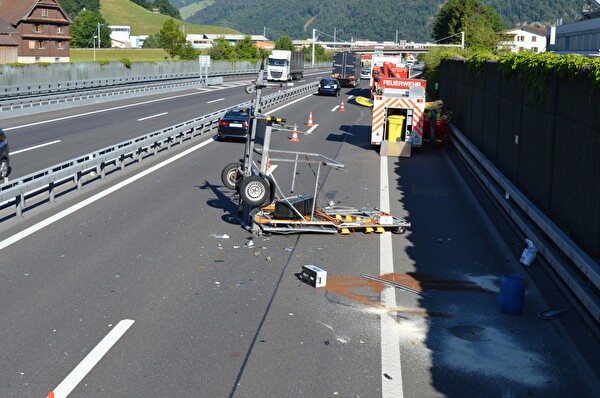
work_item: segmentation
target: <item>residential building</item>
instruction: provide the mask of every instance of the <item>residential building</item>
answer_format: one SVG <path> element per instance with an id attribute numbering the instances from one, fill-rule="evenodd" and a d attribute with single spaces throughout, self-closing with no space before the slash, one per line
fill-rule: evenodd
<path id="1" fill-rule="evenodd" d="M 7 22 L 0 18 L 0 64 L 14 63 L 18 62 L 18 38 L 19 34 L 17 30 Z"/>
<path id="2" fill-rule="evenodd" d="M 18 62 L 24 63 L 47 62 L 69 62 L 70 58 L 69 33 L 69 26 L 73 22 L 60 5 L 57 0 L 0 0 L 0 17 L 17 31 L 17 35 L 13 35 L 9 37 L 17 43 L 17 52 Z"/>
<path id="3" fill-rule="evenodd" d="M 505 37 L 510 37 L 512 40 L 503 41 L 500 45 L 502 48 L 507 49 L 514 53 L 525 51 L 533 53 L 546 52 L 546 28 L 542 27 L 526 26 L 519 26 L 512 29 L 510 29 L 504 32 Z"/>

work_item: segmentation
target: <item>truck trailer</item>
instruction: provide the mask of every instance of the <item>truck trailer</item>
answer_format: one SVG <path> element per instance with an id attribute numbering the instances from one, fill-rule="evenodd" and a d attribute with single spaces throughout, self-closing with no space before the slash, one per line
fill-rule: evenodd
<path id="1" fill-rule="evenodd" d="M 294 52 L 286 50 L 273 50 L 267 61 L 267 80 L 274 81 L 289 81 L 303 78 L 304 66 L 304 52 Z"/>
<path id="2" fill-rule="evenodd" d="M 360 83 L 361 67 L 361 56 L 351 52 L 335 52 L 333 58 L 332 77 L 337 78 L 341 85 L 344 86 L 356 87 Z"/>

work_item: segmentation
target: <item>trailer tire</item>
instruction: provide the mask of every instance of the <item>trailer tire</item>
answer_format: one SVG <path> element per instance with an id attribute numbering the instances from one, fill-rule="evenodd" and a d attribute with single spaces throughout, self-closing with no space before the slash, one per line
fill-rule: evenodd
<path id="1" fill-rule="evenodd" d="M 241 166 L 240 162 L 236 162 L 228 164 L 224 167 L 221 173 L 221 180 L 224 186 L 229 189 L 234 190 L 236 189 L 237 184 L 240 180 L 241 176 L 238 170 Z"/>
<path id="2" fill-rule="evenodd" d="M 391 230 L 391 232 L 394 234 L 404 234 L 406 231 L 406 227 L 396 227 Z"/>
<path id="3" fill-rule="evenodd" d="M 267 180 L 259 176 L 250 176 L 241 180 L 239 187 L 239 193 L 242 200 L 249 205 L 258 207 L 262 206 L 270 201 L 271 191 Z"/>

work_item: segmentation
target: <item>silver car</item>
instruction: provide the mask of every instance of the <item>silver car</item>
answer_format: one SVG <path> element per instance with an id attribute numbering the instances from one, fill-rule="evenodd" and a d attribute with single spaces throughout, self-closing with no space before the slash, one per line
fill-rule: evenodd
<path id="1" fill-rule="evenodd" d="M 9 155 L 9 149 L 5 133 L 0 128 L 0 178 L 4 178 L 8 176 L 10 170 Z"/>

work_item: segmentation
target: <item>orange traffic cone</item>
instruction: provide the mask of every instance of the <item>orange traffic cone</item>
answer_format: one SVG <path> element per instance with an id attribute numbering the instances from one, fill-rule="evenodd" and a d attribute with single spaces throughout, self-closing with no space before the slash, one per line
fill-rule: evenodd
<path id="1" fill-rule="evenodd" d="M 294 124 L 294 128 L 292 136 L 290 140 L 292 142 L 299 142 L 299 140 L 297 130 L 297 126 L 298 125 Z"/>
<path id="2" fill-rule="evenodd" d="M 339 109 L 340 112 L 345 112 L 344 102 L 342 99 L 341 104 L 341 105 Z"/>
<path id="3" fill-rule="evenodd" d="M 48 393 L 48 398 L 54 398 L 55 396 L 54 392 L 52 391 Z"/>
<path id="4" fill-rule="evenodd" d="M 306 125 L 307 127 L 311 127 L 315 124 L 313 124 L 313 119 L 312 110 L 309 114 L 308 123 Z"/>

